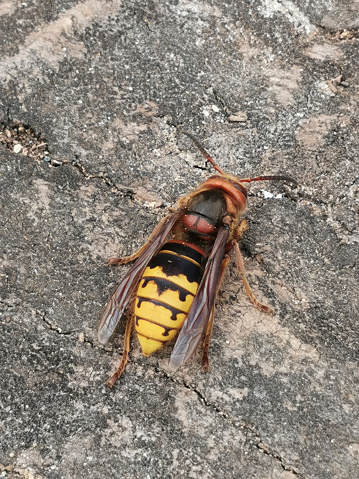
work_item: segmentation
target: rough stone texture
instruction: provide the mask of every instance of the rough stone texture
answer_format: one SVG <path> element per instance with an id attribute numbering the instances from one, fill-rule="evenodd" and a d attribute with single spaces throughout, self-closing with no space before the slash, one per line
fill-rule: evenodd
<path id="1" fill-rule="evenodd" d="M 356 478 L 359 454 L 358 415 L 358 114 L 359 84 L 358 51 L 358 0 L 294 0 L 135 1 L 57 0 L 52 2 L 4 0 L 0 6 L 0 120 L 4 127 L 22 123 L 47 140 L 49 163 L 0 148 L 1 242 L 1 308 L 0 477 L 19 478 L 192 478 Z M 170 348 L 146 360 L 134 340 L 128 370 L 112 391 L 103 383 L 118 364 L 124 329 L 123 323 L 107 348 L 101 347 L 95 337 L 100 310 L 127 268 L 107 268 L 106 257 L 133 252 L 142 244 L 169 205 L 211 174 L 202 157 L 186 138 L 177 138 L 177 128 L 182 126 L 200 138 L 223 169 L 242 177 L 283 172 L 298 178 L 300 186 L 293 189 L 278 183 L 252 184 L 247 215 L 251 227 L 242 240 L 249 280 L 259 298 L 277 309 L 274 319 L 253 309 L 232 266 L 218 297 L 211 353 L 212 370 L 207 376 L 199 373 L 199 355 L 175 375 L 167 369 Z"/>

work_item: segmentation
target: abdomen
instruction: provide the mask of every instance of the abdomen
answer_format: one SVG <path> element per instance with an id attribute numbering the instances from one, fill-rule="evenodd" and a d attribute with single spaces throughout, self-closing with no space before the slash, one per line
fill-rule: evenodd
<path id="1" fill-rule="evenodd" d="M 182 327 L 197 291 L 202 273 L 202 262 L 204 254 L 202 250 L 194 245 L 173 240 L 166 243 L 158 253 L 150 261 L 140 281 L 135 302 L 135 327 L 141 346 L 143 354 L 147 356 L 161 347 L 163 343 L 172 340 L 179 332 Z"/>

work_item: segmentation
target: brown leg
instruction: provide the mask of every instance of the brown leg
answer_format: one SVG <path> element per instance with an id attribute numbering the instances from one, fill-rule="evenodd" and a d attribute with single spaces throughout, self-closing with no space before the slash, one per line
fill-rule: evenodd
<path id="1" fill-rule="evenodd" d="M 145 245 L 140 248 L 137 252 L 131 255 L 124 257 L 114 257 L 108 258 L 108 265 L 115 265 L 115 264 L 119 265 L 126 264 L 133 261 L 138 258 L 143 251 L 145 246 L 147 246 L 147 242 Z"/>
<path id="2" fill-rule="evenodd" d="M 238 238 L 246 231 L 249 229 L 248 223 L 247 220 L 242 220 L 238 227 L 237 226 L 236 237 Z"/>
<path id="3" fill-rule="evenodd" d="M 148 247 L 155 237 L 157 237 L 162 228 L 164 223 L 168 218 L 168 217 L 162 219 L 152 232 L 146 243 L 136 252 L 134 254 L 124 257 L 117 257 L 109 258 L 108 260 L 108 264 L 111 265 L 118 264 L 116 265 L 126 264 L 133 261 L 139 257 L 145 250 Z"/>
<path id="4" fill-rule="evenodd" d="M 125 334 L 124 339 L 124 344 L 122 358 L 119 366 L 116 372 L 106 381 L 106 385 L 112 388 L 117 380 L 119 379 L 123 372 L 127 363 L 128 359 L 129 352 L 130 346 L 130 340 L 133 320 L 132 316 L 128 320 L 126 326 Z"/>
<path id="5" fill-rule="evenodd" d="M 251 301 L 255 307 L 261 310 L 270 314 L 275 314 L 273 309 L 259 302 L 252 291 L 250 286 L 245 276 L 245 271 L 243 258 L 241 253 L 237 242 L 234 242 L 235 258 L 237 268 L 240 275 L 246 292 Z"/>
<path id="6" fill-rule="evenodd" d="M 214 315 L 215 309 L 213 306 L 212 309 L 210 319 L 207 326 L 205 338 L 203 343 L 202 360 L 202 364 L 201 371 L 204 372 L 209 372 L 210 369 L 209 364 L 209 359 L 208 355 L 210 339 L 212 334 Z"/>
<path id="7" fill-rule="evenodd" d="M 207 327 L 205 337 L 203 344 L 202 361 L 202 372 L 208 372 L 210 368 L 209 367 L 209 359 L 208 355 L 210 339 L 212 334 L 214 315 L 215 311 L 215 307 L 213 306 L 211 311 L 211 315 Z M 222 263 L 218 282 L 217 289 L 217 294 L 223 280 L 226 268 L 228 264 L 229 259 L 229 255 L 225 255 L 225 257 Z"/>

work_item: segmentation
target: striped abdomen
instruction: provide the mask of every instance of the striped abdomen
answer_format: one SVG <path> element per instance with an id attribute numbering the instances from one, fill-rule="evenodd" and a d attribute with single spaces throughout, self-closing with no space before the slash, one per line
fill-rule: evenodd
<path id="1" fill-rule="evenodd" d="M 202 272 L 201 265 L 204 253 L 196 246 L 174 240 L 166 243 L 162 248 L 150 261 L 140 281 L 135 302 L 135 327 L 143 352 L 147 356 L 161 347 L 163 343 L 173 339 L 182 327 L 197 291 Z"/>

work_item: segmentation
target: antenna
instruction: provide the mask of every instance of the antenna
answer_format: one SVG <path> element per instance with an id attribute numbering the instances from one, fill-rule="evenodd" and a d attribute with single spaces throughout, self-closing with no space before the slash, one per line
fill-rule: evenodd
<path id="1" fill-rule="evenodd" d="M 297 185 L 298 183 L 296 180 L 288 176 L 276 175 L 272 176 L 260 176 L 253 178 L 247 178 L 238 180 L 242 183 L 245 182 L 247 183 L 255 181 L 265 181 L 270 180 L 268 181 L 276 180 L 280 180 L 289 182 Z"/>
<path id="2" fill-rule="evenodd" d="M 270 176 L 260 176 L 253 178 L 246 178 L 238 180 L 241 183 L 249 183 L 255 181 L 273 181 L 277 180 L 284 181 L 297 185 L 298 183 L 296 180 L 288 176 L 278 175 L 274 175 Z M 205 149 L 202 145 L 191 133 L 184 131 L 179 132 L 189 137 L 192 141 L 198 148 L 206 159 L 206 160 L 210 162 L 216 171 L 222 175 L 226 176 L 225 172 L 218 166 Z"/>
<path id="3" fill-rule="evenodd" d="M 181 131 L 184 135 L 188 136 L 198 148 L 206 159 L 206 160 L 210 162 L 216 171 L 220 173 L 221 175 L 225 175 L 224 171 L 218 166 L 208 153 L 197 139 L 191 134 L 185 131 Z"/>

